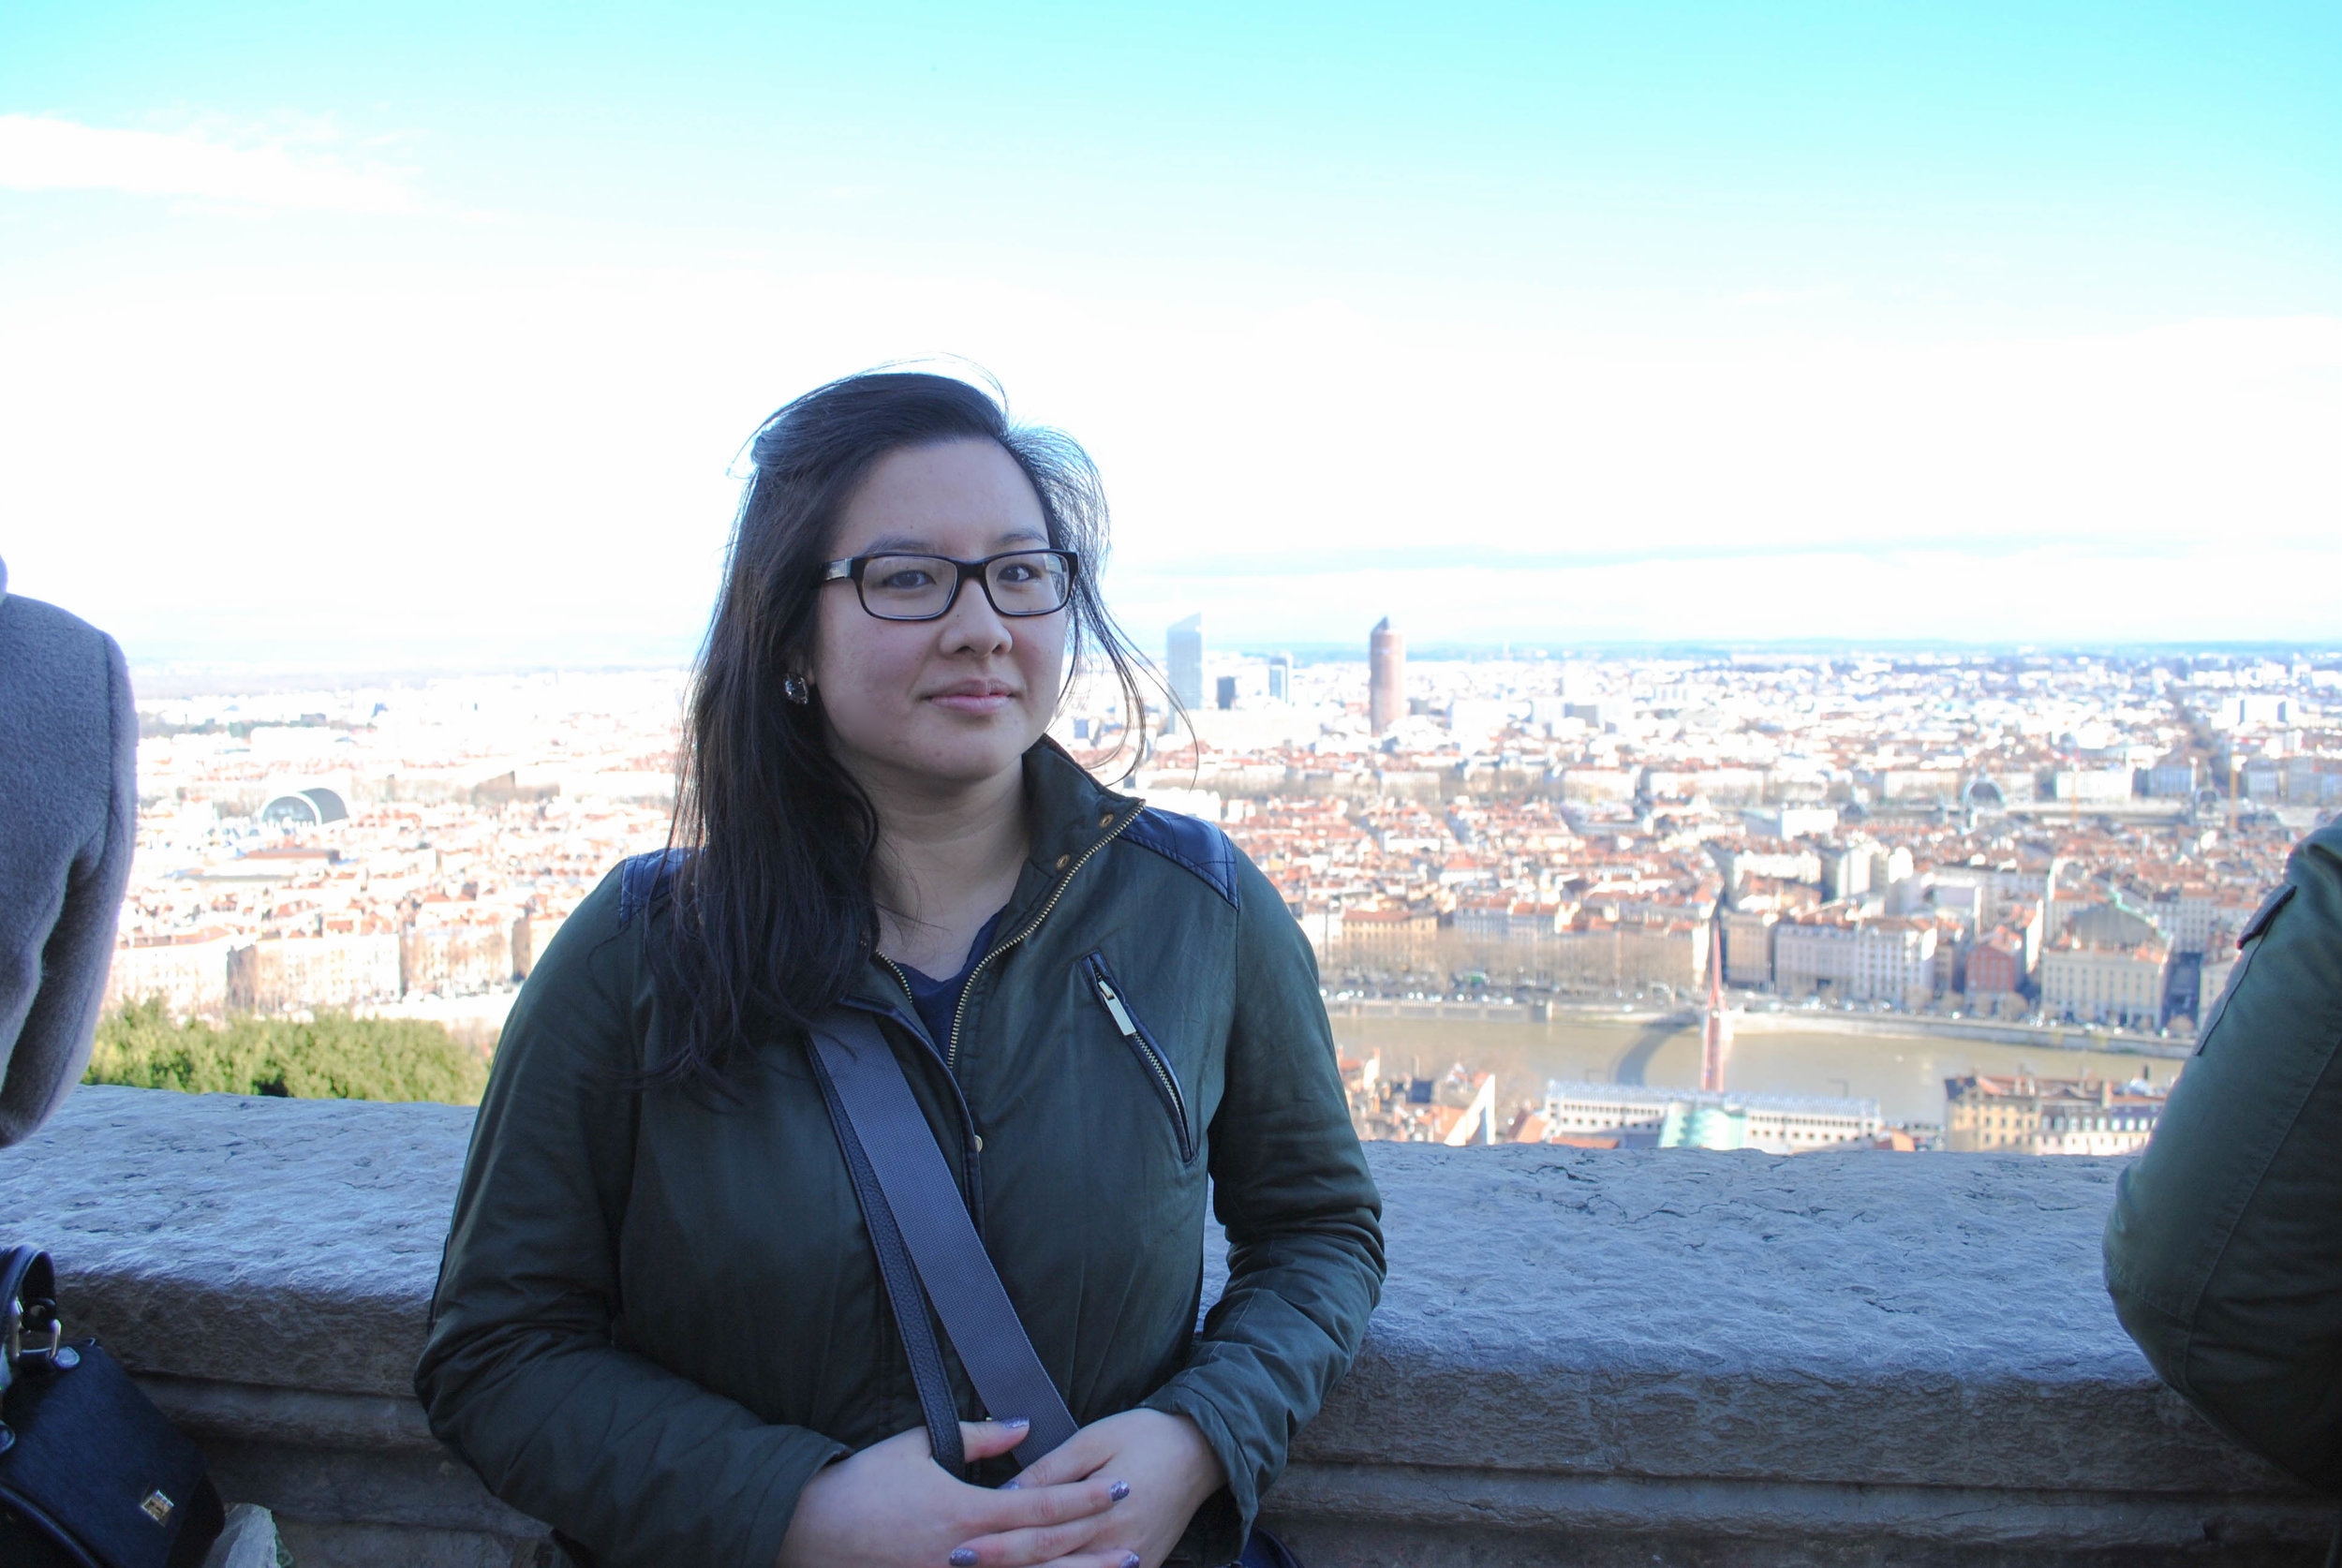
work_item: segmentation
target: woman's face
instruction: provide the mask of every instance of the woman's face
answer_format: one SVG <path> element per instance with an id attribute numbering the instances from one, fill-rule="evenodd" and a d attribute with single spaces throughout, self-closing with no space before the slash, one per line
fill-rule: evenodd
<path id="1" fill-rule="evenodd" d="M 971 577 L 941 619 L 914 622 L 882 620 L 865 612 L 852 582 L 832 582 L 820 589 L 811 674 L 839 761 L 866 783 L 924 790 L 980 783 L 1015 769 L 1053 717 L 1065 653 L 1069 610 L 1030 617 L 1001 617 Z M 1050 544 L 1039 497 L 1014 458 L 991 440 L 962 439 L 892 452 L 877 461 L 847 501 L 828 559 L 899 551 L 969 560 Z"/>

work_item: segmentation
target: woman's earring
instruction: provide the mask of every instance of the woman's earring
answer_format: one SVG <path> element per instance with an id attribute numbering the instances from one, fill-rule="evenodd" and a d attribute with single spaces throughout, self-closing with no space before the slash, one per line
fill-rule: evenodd
<path id="1" fill-rule="evenodd" d="M 810 693 L 809 684 L 802 674 L 791 673 L 784 678 L 783 694 L 791 703 L 804 706 L 809 703 Z"/>

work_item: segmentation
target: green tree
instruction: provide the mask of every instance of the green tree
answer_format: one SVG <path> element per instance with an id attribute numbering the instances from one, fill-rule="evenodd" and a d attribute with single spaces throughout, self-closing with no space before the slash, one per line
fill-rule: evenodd
<path id="1" fill-rule="evenodd" d="M 176 1024 L 156 998 L 109 1013 L 99 1023 L 85 1082 L 202 1093 L 216 1092 L 289 1097 L 477 1103 L 484 1088 L 488 1064 L 479 1054 L 452 1038 L 443 1026 L 422 1021 L 359 1018 L 341 1013 L 320 1013 L 309 1023 L 234 1015 L 221 1028 L 197 1020 Z"/>

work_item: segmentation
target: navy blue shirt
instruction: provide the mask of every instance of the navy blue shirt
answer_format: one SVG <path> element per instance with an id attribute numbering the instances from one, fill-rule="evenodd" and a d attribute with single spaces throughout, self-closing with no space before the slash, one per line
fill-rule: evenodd
<path id="1" fill-rule="evenodd" d="M 959 972 L 946 979 L 936 980 L 905 964 L 897 964 L 910 988 L 911 998 L 938 1052 L 948 1053 L 954 1018 L 972 971 L 988 950 L 996 927 L 1006 911 L 1005 907 L 987 921 L 974 938 Z"/>

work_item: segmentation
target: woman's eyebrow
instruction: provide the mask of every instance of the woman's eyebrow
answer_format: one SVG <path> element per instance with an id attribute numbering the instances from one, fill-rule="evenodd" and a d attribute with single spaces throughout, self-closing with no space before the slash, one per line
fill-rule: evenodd
<path id="1" fill-rule="evenodd" d="M 865 555 L 883 554 L 920 554 L 942 555 L 946 554 L 927 539 L 906 534 L 884 534 L 867 543 L 860 553 Z M 1019 525 L 993 536 L 993 549 L 1002 549 L 1030 543 L 1045 546 L 1049 540 L 1045 530 Z"/>

